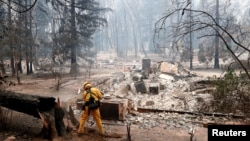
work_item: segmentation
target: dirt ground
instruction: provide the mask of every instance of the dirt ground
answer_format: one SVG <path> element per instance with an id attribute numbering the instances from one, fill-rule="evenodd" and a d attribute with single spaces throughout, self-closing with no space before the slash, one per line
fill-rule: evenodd
<path id="1" fill-rule="evenodd" d="M 8 89 L 14 91 L 29 94 L 46 96 L 59 97 L 62 101 L 66 102 L 75 101 L 71 100 L 79 96 L 77 93 L 78 88 L 80 88 L 82 83 L 87 79 L 98 79 L 104 77 L 108 77 L 112 75 L 115 71 L 107 70 L 102 70 L 101 74 L 98 70 L 93 71 L 93 73 L 90 78 L 84 76 L 80 76 L 76 78 L 73 78 L 69 76 L 64 76 L 62 80 L 63 83 L 58 91 L 56 89 L 56 79 L 52 78 L 41 78 L 37 75 L 27 76 L 21 73 L 21 84 L 14 86 L 9 87 Z M 47 141 L 35 136 L 42 130 L 42 124 L 40 120 L 31 116 L 18 112 L 12 111 L 9 130 L 4 131 L 0 133 L 0 141 Z M 130 136 L 132 141 L 187 141 L 191 140 L 190 138 L 189 129 L 182 127 L 172 127 L 168 128 L 167 124 L 155 127 L 147 128 L 142 128 L 135 124 L 131 124 L 130 129 Z M 119 122 L 122 124 L 104 124 L 104 128 L 107 133 L 114 134 L 118 135 L 120 137 L 105 137 L 101 136 L 97 133 L 95 125 L 91 126 L 87 123 L 85 127 L 89 129 L 86 134 L 79 137 L 76 132 L 76 129 L 74 129 L 68 133 L 65 137 L 56 137 L 53 141 L 82 141 L 86 140 L 91 141 L 128 141 L 129 139 L 127 132 L 127 127 L 124 122 Z M 203 127 L 200 125 L 194 124 L 195 132 L 193 140 L 202 141 L 207 141 L 207 128 Z M 200 75 L 208 74 L 211 75 L 218 75 L 221 73 L 217 71 L 210 73 L 205 73 L 201 71 L 194 72 Z M 108 123 L 112 121 L 107 121 L 103 120 L 104 123 Z M 16 82 L 15 78 L 10 78 L 15 82 Z"/>

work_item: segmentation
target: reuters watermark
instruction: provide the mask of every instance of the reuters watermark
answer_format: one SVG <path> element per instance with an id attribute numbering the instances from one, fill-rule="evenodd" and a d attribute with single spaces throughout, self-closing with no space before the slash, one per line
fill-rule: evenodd
<path id="1" fill-rule="evenodd" d="M 231 139 L 239 141 L 250 141 L 250 125 L 208 125 L 208 141 L 215 141 Z"/>

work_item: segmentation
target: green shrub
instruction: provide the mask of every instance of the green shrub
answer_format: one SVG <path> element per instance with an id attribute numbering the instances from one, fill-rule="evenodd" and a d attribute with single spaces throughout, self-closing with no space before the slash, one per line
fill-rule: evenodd
<path id="1" fill-rule="evenodd" d="M 215 110 L 215 112 L 232 113 L 243 114 L 247 116 L 250 116 L 250 109 L 248 108 L 250 105 L 250 80 L 242 73 L 238 74 L 237 75 L 233 69 L 228 69 L 226 73 L 222 78 L 215 82 L 216 87 L 216 91 L 213 93 L 214 99 L 212 103 L 212 105 Z"/>

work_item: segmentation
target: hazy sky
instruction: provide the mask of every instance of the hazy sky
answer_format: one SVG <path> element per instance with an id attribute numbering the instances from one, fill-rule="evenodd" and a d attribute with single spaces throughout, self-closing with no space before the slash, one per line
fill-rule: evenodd
<path id="1" fill-rule="evenodd" d="M 245 13 L 248 12 L 250 8 L 250 0 L 219 0 L 220 4 L 227 2 L 231 4 L 230 7 L 229 7 L 232 13 L 236 18 L 237 16 L 237 20 L 240 22 Z M 192 0 L 193 4 L 193 6 L 195 9 L 198 8 L 199 5 L 202 0 Z M 216 3 L 216 0 L 209 0 L 209 2 L 213 2 Z"/>

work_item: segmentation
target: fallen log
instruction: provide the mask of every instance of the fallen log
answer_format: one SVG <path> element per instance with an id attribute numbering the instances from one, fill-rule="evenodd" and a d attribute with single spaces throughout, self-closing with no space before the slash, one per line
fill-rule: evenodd
<path id="1" fill-rule="evenodd" d="M 0 106 L 16 111 L 33 116 L 37 118 L 40 118 L 43 124 L 42 130 L 39 134 L 42 138 L 51 139 L 52 139 L 56 136 L 64 136 L 66 131 L 65 125 L 63 121 L 64 115 L 64 111 L 61 107 L 59 97 L 57 100 L 53 97 L 48 97 L 36 95 L 25 94 L 12 92 L 13 91 L 6 91 L 0 90 Z"/>
<path id="2" fill-rule="evenodd" d="M 34 95 L 27 94 L 17 93 L 10 91 L 2 91 L 1 89 L 0 94 L 0 106 L 5 107 L 9 109 L 24 113 L 35 117 L 40 118 L 40 117 L 37 111 L 38 110 L 41 112 L 45 112 L 50 110 L 55 107 L 56 102 L 54 97 L 49 97 Z"/>

